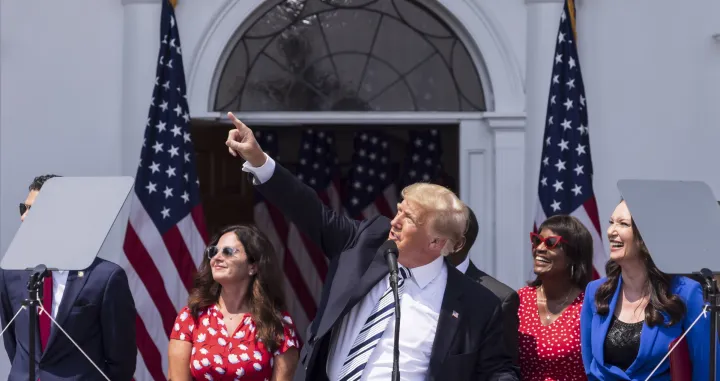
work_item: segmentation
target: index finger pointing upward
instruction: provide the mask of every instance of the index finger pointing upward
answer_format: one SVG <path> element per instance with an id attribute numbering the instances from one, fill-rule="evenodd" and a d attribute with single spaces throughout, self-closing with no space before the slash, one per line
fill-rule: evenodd
<path id="1" fill-rule="evenodd" d="M 247 128 L 242 121 L 239 120 L 232 112 L 228 112 L 228 116 L 231 121 L 236 127 L 236 128 L 240 129 L 244 127 Z"/>

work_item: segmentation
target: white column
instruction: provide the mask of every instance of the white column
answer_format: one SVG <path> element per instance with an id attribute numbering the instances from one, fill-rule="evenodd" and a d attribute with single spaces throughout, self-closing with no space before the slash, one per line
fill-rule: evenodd
<path id="1" fill-rule="evenodd" d="M 524 219 L 525 204 L 523 200 L 526 183 L 524 178 L 525 168 L 525 133 L 526 119 L 524 114 L 510 114 L 486 113 L 486 120 L 493 137 L 494 159 L 494 215 L 495 245 L 495 275 L 498 279 L 516 289 L 523 286 L 527 278 L 522 266 L 518 266 L 527 254 L 526 236 L 528 231 Z"/>
<path id="2" fill-rule="evenodd" d="M 161 0 L 121 0 L 124 6 L 123 58 L 122 130 L 120 135 L 122 139 L 122 174 L 135 177 L 136 173 L 155 77 L 156 62 L 159 48 L 159 42 L 161 6 Z"/>
<path id="3" fill-rule="evenodd" d="M 494 198 L 493 163 L 492 134 L 485 119 L 467 119 L 461 121 L 459 126 L 460 134 L 459 148 L 460 170 L 459 174 L 460 184 L 459 196 L 474 212 L 478 220 L 479 229 L 477 237 L 470 251 L 469 256 L 475 265 L 492 276 L 496 276 L 495 265 L 496 254 L 494 248 L 495 237 L 494 218 Z"/>
<path id="4" fill-rule="evenodd" d="M 527 9 L 526 64 L 526 101 L 527 125 L 525 131 L 525 179 L 524 198 L 525 202 L 524 217 L 524 228 L 527 233 L 532 227 L 537 199 L 537 189 L 547 104 L 555 42 L 564 0 L 525 0 Z M 527 279 L 532 276 L 532 261 L 528 244 L 524 245 L 523 249 L 525 254 L 520 262 L 524 275 Z M 523 244 L 527 243 L 529 238 L 523 236 Z"/>

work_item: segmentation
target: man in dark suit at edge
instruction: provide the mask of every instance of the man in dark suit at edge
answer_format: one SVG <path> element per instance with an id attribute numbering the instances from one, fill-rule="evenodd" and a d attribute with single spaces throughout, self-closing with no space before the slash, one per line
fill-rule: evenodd
<path id="1" fill-rule="evenodd" d="M 131 381 L 136 367 L 137 351 L 136 345 L 135 307 L 125 271 L 118 265 L 97 257 L 85 271 L 53 271 L 44 279 L 43 306 L 111 381 Z M 8 381 L 28 381 L 29 362 L 29 323 L 27 310 L 20 313 L 11 326 L 6 326 L 28 296 L 27 285 L 31 271 L 0 269 L 0 328 L 6 329 L 3 340 L 11 365 Z M 35 351 L 36 377 L 43 381 L 84 380 L 106 380 L 98 371 L 60 330 L 44 315 L 38 315 L 38 326 L 35 337 Z M 35 178 L 29 187 L 29 193 L 25 201 L 20 204 L 21 222 L 31 213 L 31 207 L 45 182 L 57 175 L 43 175 Z M 47 242 L 47 250 L 53 250 L 53 242 Z"/>
<path id="2" fill-rule="evenodd" d="M 465 234 L 465 244 L 460 250 L 448 255 L 448 261 L 467 276 L 486 287 L 496 295 L 502 302 L 504 333 L 506 348 L 511 354 L 516 365 L 519 364 L 518 359 L 518 332 L 519 320 L 518 316 L 519 302 L 519 297 L 516 291 L 476 267 L 470 259 L 468 254 L 478 235 L 479 227 L 476 217 L 472 209 L 468 207 L 469 213 L 468 224 L 468 228 Z"/>
<path id="3" fill-rule="evenodd" d="M 260 193 L 320 246 L 331 261 L 317 313 L 310 327 L 294 380 L 389 380 L 393 365 L 394 305 L 389 288 L 388 265 L 380 248 L 388 239 L 397 242 L 401 317 L 399 370 L 405 380 L 477 380 L 510 381 L 519 379 L 519 372 L 504 344 L 502 302 L 490 290 L 467 277 L 446 262 L 445 255 L 462 247 L 467 221 L 467 208 L 451 191 L 436 185 L 411 186 L 403 191 L 404 198 L 393 221 L 381 216 L 360 222 L 337 214 L 322 203 L 314 191 L 264 153 L 248 127 L 229 113 L 229 117 L 236 128 L 230 131 L 226 143 L 231 154 L 244 159 L 243 171 L 251 173 L 253 183 Z"/>

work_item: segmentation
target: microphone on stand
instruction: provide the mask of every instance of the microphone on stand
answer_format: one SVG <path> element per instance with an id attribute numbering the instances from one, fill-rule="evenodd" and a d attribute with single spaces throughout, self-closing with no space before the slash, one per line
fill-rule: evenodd
<path id="1" fill-rule="evenodd" d="M 398 291 L 398 250 L 397 245 L 393 240 L 388 240 L 379 249 L 383 251 L 390 273 L 390 283 L 394 298 L 395 327 L 394 332 L 393 365 L 392 376 L 391 381 L 400 381 L 399 372 L 399 345 L 400 323 L 400 307 Z"/>

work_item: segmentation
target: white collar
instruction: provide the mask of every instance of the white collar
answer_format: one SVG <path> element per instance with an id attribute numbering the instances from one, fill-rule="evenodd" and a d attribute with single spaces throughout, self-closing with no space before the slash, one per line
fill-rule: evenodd
<path id="1" fill-rule="evenodd" d="M 456 267 L 460 272 L 464 273 L 468 270 L 470 261 L 470 258 L 469 253 L 464 260 L 458 265 Z"/>
<path id="2" fill-rule="evenodd" d="M 440 274 L 441 270 L 445 264 L 443 256 L 440 256 L 428 264 L 410 269 L 412 275 L 412 279 L 414 279 L 416 284 L 422 289 L 426 286 L 432 281 Z"/>

